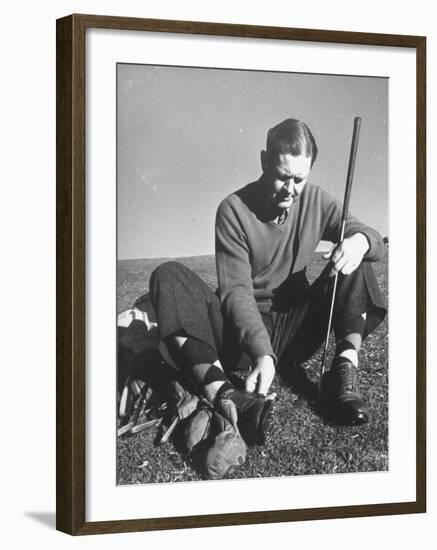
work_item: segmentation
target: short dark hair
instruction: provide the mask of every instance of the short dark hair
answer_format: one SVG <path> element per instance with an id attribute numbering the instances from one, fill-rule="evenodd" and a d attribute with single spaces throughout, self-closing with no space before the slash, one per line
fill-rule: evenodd
<path id="1" fill-rule="evenodd" d="M 303 154 L 311 158 L 311 167 L 316 159 L 318 151 L 317 145 L 314 137 L 310 129 L 304 122 L 291 118 L 283 121 L 272 128 L 268 131 L 267 136 L 266 150 L 268 159 L 280 154 L 289 154 L 296 156 Z"/>

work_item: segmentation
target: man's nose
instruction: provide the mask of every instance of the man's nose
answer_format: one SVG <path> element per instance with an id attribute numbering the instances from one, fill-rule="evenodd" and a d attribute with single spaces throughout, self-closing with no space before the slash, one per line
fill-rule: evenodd
<path id="1" fill-rule="evenodd" d="M 294 190 L 294 182 L 291 178 L 290 180 L 287 180 L 284 184 L 284 186 L 288 193 L 289 193 Z"/>

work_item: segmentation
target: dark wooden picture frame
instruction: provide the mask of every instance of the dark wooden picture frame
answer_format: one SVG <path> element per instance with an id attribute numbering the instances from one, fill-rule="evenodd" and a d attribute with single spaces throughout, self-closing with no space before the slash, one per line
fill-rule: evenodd
<path id="1" fill-rule="evenodd" d="M 425 512 L 426 508 L 426 297 L 426 60 L 426 37 L 226 24 L 86 15 L 71 15 L 57 21 L 57 225 L 57 420 L 57 529 L 72 535 L 263 523 L 286 522 L 303 520 L 414 513 Z M 417 305 L 416 420 L 416 499 L 410 502 L 238 513 L 93 522 L 87 522 L 85 512 L 85 431 L 86 427 L 85 388 L 86 373 L 85 366 L 85 268 L 86 246 L 85 217 L 85 31 L 89 28 L 114 29 L 269 39 L 409 48 L 416 50 L 416 105 L 417 217 L 416 300 Z"/>

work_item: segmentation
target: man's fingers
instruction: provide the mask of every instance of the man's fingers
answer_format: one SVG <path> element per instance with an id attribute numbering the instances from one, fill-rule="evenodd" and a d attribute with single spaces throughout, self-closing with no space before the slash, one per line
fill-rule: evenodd
<path id="1" fill-rule="evenodd" d="M 342 267 L 341 271 L 344 275 L 348 275 L 352 273 L 358 266 L 358 264 L 356 264 L 353 262 L 347 262 L 343 268 Z"/>
<path id="2" fill-rule="evenodd" d="M 329 277 L 333 277 L 337 275 L 340 271 L 341 270 L 337 269 L 336 265 L 334 264 L 331 269 L 329 273 Z"/>
<path id="3" fill-rule="evenodd" d="M 263 379 L 263 378 L 261 375 L 258 381 L 258 387 L 257 391 L 259 394 L 266 395 L 266 394 L 268 390 L 267 381 Z"/>
<path id="4" fill-rule="evenodd" d="M 264 395 L 266 395 L 270 386 L 270 383 L 272 382 L 269 382 L 261 377 L 259 381 L 258 393 Z"/>
<path id="5" fill-rule="evenodd" d="M 276 399 L 277 395 L 277 393 L 275 392 L 273 392 L 267 395 L 266 396 L 266 401 L 272 401 Z"/>
<path id="6" fill-rule="evenodd" d="M 329 273 L 330 278 L 338 273 L 348 275 L 357 269 L 357 268 L 361 262 L 362 256 L 358 257 L 355 251 L 351 247 L 347 239 L 338 246 L 333 247 L 324 257 L 331 260 L 331 269 Z"/>
<path id="7" fill-rule="evenodd" d="M 245 387 L 246 391 L 253 392 L 254 392 L 256 388 L 257 374 L 254 370 L 250 373 L 246 379 L 245 383 Z"/>
<path id="8" fill-rule="evenodd" d="M 331 270 L 329 274 L 330 277 L 335 276 L 336 273 L 341 273 L 344 275 L 348 275 L 355 271 L 360 264 L 356 262 L 351 260 L 346 260 L 342 259 L 342 260 L 337 262 L 333 265 Z"/>
<path id="9" fill-rule="evenodd" d="M 330 259 L 330 258 L 336 247 L 336 245 L 333 245 L 329 251 L 323 254 L 323 258 L 326 259 Z"/>
<path id="10" fill-rule="evenodd" d="M 272 377 L 267 376 L 263 376 L 259 371 L 254 370 L 246 379 L 245 384 L 245 389 L 250 392 L 256 392 L 266 396 L 272 382 Z"/>
<path id="11" fill-rule="evenodd" d="M 344 251 L 341 246 L 337 248 L 332 255 L 331 259 L 332 263 L 336 263 L 344 257 Z"/>
<path id="12" fill-rule="evenodd" d="M 258 393 L 265 395 L 267 394 L 272 383 L 274 376 L 274 370 L 273 372 L 269 372 L 267 373 L 261 374 L 258 380 Z"/>
<path id="13" fill-rule="evenodd" d="M 339 258 L 334 264 L 336 270 L 340 272 L 343 272 L 343 268 L 349 263 L 351 262 L 344 257 Z"/>

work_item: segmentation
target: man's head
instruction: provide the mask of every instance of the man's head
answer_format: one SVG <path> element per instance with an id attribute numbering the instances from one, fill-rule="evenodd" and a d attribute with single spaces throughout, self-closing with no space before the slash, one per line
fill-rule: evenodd
<path id="1" fill-rule="evenodd" d="M 261 162 L 263 173 L 262 181 L 268 198 L 272 204 L 281 209 L 290 208 L 306 184 L 311 168 L 317 158 L 317 146 L 314 138 L 306 123 L 293 119 L 286 119 L 268 131 L 266 150 L 261 152 Z"/>

